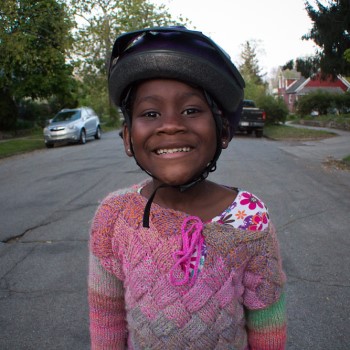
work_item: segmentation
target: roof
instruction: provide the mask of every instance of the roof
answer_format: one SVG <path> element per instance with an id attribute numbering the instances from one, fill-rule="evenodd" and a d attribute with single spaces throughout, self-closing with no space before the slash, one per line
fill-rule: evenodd
<path id="1" fill-rule="evenodd" d="M 290 85 L 286 91 L 286 94 L 306 94 L 315 91 L 322 91 L 334 93 L 344 93 L 344 91 L 340 87 L 333 84 L 331 84 L 328 86 L 324 84 L 309 86 L 308 85 L 309 81 L 310 83 L 311 78 L 307 78 L 301 77 L 300 79 L 294 82 Z M 337 79 L 344 84 L 347 89 L 347 91 L 350 91 L 350 83 L 345 79 L 341 76 L 339 75 L 338 74 Z"/>
<path id="2" fill-rule="evenodd" d="M 296 93 L 299 87 L 305 83 L 307 79 L 303 77 L 302 77 L 298 80 L 297 80 L 294 82 L 287 88 L 286 93 Z"/>

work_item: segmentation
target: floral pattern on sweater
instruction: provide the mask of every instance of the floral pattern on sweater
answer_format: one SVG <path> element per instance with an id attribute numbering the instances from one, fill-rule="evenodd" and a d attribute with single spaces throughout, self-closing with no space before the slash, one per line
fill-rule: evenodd
<path id="1" fill-rule="evenodd" d="M 273 225 L 269 222 L 259 230 L 251 230 L 252 226 L 264 223 L 252 218 L 244 227 L 238 228 L 215 221 L 205 223 L 203 233 L 206 244 L 206 259 L 202 270 L 193 286 L 186 285 L 176 286 L 170 283 L 169 272 L 173 265 L 172 254 L 181 248 L 179 228 L 187 214 L 162 208 L 153 202 L 150 217 L 150 228 L 142 228 L 142 213 L 147 200 L 137 192 L 137 187 L 128 190 L 111 194 L 102 203 L 97 211 L 91 228 L 89 282 L 90 328 L 92 349 L 284 349 L 286 334 L 283 291 L 285 277 L 282 269 L 277 239 Z M 252 210 L 253 204 L 261 209 L 262 202 L 243 194 L 241 200 Z M 183 272 L 180 268 L 176 272 L 181 279 Z M 247 217 L 237 212 L 243 222 Z"/>

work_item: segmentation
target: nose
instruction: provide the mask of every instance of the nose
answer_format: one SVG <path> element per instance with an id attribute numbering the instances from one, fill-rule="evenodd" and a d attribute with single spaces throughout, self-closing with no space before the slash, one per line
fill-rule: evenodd
<path id="1" fill-rule="evenodd" d="M 186 128 L 182 114 L 173 110 L 170 110 L 162 114 L 159 120 L 159 124 L 157 128 L 157 132 L 159 133 L 163 133 L 172 134 L 185 131 Z"/>

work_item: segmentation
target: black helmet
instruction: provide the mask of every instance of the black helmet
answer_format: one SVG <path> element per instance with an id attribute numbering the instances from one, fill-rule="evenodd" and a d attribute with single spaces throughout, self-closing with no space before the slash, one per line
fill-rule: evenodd
<path id="1" fill-rule="evenodd" d="M 238 123 L 241 112 L 241 103 L 243 99 L 244 80 L 226 53 L 216 44 L 201 32 L 189 30 L 184 27 L 177 26 L 175 27 L 161 27 L 149 28 L 123 34 L 117 38 L 114 44 L 110 61 L 109 78 L 109 88 L 110 98 L 116 106 L 122 107 L 124 98 L 132 85 L 139 81 L 155 78 L 166 78 L 180 80 L 187 83 L 193 84 L 203 89 L 211 96 L 230 123 L 231 135 L 232 135 Z"/>

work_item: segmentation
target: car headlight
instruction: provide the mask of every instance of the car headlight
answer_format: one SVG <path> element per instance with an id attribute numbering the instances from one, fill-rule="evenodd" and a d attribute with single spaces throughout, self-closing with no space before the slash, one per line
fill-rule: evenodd
<path id="1" fill-rule="evenodd" d="M 76 125 L 72 124 L 71 124 L 66 127 L 70 130 L 76 130 L 77 129 Z"/>

